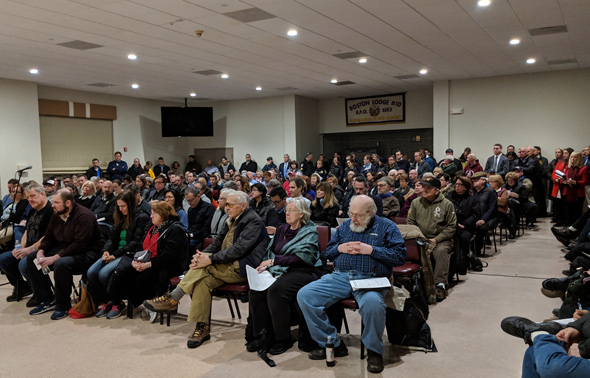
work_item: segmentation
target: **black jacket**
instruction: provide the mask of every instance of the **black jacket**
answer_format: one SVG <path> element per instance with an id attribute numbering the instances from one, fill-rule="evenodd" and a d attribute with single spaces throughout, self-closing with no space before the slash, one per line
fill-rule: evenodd
<path id="1" fill-rule="evenodd" d="M 161 236 L 157 243 L 157 255 L 151 259 L 152 267 L 158 269 L 162 272 L 166 272 L 165 276 L 161 276 L 161 282 L 166 282 L 166 287 L 168 282 L 169 278 L 182 274 L 183 270 L 183 262 L 187 261 L 188 257 L 188 241 L 184 227 L 180 222 L 176 220 L 161 228 L 159 232 Z"/>
<path id="2" fill-rule="evenodd" d="M 144 174 L 144 170 L 142 166 L 140 165 L 136 167 L 135 165 L 131 165 L 128 170 L 128 174 L 135 180 L 137 176 Z"/>
<path id="3" fill-rule="evenodd" d="M 97 196 L 93 195 L 87 198 L 83 198 L 83 197 L 81 194 L 80 196 L 76 196 L 75 200 L 76 202 L 77 203 L 89 209 L 91 208 L 94 203 L 95 199 L 96 201 L 96 197 Z"/>
<path id="4" fill-rule="evenodd" d="M 241 164 L 239 172 L 241 173 L 243 171 L 256 172 L 258 166 L 256 162 L 252 160 L 249 161 L 251 162 L 244 162 Z"/>
<path id="5" fill-rule="evenodd" d="M 25 213 L 27 208 L 29 204 L 28 200 L 24 199 L 21 199 L 16 205 L 14 209 L 6 221 L 2 222 L 2 225 L 5 226 L 11 223 L 17 224 L 21 222 L 25 217 Z M 9 207 L 13 206 L 13 203 L 12 203 L 8 205 Z"/>
<path id="6" fill-rule="evenodd" d="M 476 199 L 478 200 L 480 208 L 480 219 L 487 222 L 492 219 L 496 217 L 497 209 L 497 193 L 493 190 L 486 186 L 479 192 L 472 187 L 471 192 Z"/>
<path id="7" fill-rule="evenodd" d="M 313 162 L 311 161 L 307 161 L 305 158 L 300 164 L 300 168 L 303 174 L 304 175 L 309 177 L 310 176 L 313 174 L 314 170 L 315 167 Z"/>
<path id="8" fill-rule="evenodd" d="M 265 221 L 265 225 L 268 226 L 276 227 L 280 225 L 286 223 L 286 214 L 284 209 L 280 214 L 278 211 L 273 207 L 275 206 L 271 206 L 268 210 Z"/>
<path id="9" fill-rule="evenodd" d="M 193 235 L 191 239 L 197 241 L 195 248 L 200 249 L 204 238 L 211 234 L 211 224 L 215 208 L 212 204 L 204 202 L 203 200 L 199 200 L 198 205 L 194 208 L 189 208 L 187 213 L 188 219 L 188 233 Z"/>
<path id="10" fill-rule="evenodd" d="M 334 206 L 325 209 L 319 202 L 317 206 L 312 205 L 310 211 L 311 209 L 311 217 L 310 219 L 316 223 L 321 222 L 328 223 L 330 227 L 337 227 L 338 225 L 336 219 L 338 216 L 340 208 L 337 204 L 332 205 Z"/>
<path id="11" fill-rule="evenodd" d="M 476 228 L 476 223 L 481 217 L 479 203 L 476 197 L 467 192 L 460 196 L 456 191 L 452 191 L 446 197 L 454 204 L 457 220 L 457 224 L 462 224 L 468 232 L 474 232 Z"/>
<path id="12" fill-rule="evenodd" d="M 257 204 L 255 199 L 252 199 L 249 204 L 250 208 L 252 208 L 263 221 L 264 222 L 265 222 L 269 209 L 273 206 L 271 201 L 269 197 L 265 196 L 261 199 L 260 203 Z"/>
<path id="13" fill-rule="evenodd" d="M 97 173 L 97 171 L 92 167 L 90 167 L 86 172 L 86 177 L 89 179 L 94 176 L 98 176 Z M 104 170 L 100 169 L 100 167 L 99 166 L 100 174 L 100 178 L 105 178 L 106 176 L 106 174 Z"/>
<path id="14" fill-rule="evenodd" d="M 107 251 L 112 255 L 116 257 L 120 257 L 129 252 L 135 252 L 141 249 L 142 242 L 147 231 L 152 225 L 150 217 L 146 212 L 139 208 L 136 212 L 134 217 L 130 225 L 127 230 L 126 237 L 126 245 L 119 249 L 120 234 L 122 230 L 123 222 L 112 229 L 110 235 L 109 240 L 107 240 L 103 248 L 103 252 Z"/>
<path id="15" fill-rule="evenodd" d="M 576 329 L 580 332 L 581 339 L 579 343 L 579 349 L 581 358 L 590 359 L 590 313 L 586 314 L 574 322 L 567 325 Z"/>
<path id="16" fill-rule="evenodd" d="M 154 173 L 155 177 L 157 177 L 161 174 L 167 175 L 170 169 L 170 167 L 166 165 L 165 165 L 162 167 L 158 166 L 160 165 L 155 165 L 152 169 Z"/>
<path id="17" fill-rule="evenodd" d="M 264 223 L 258 215 L 250 208 L 246 208 L 238 218 L 237 220 L 229 220 L 237 222 L 233 240 L 233 245 L 224 250 L 221 250 L 222 243 L 230 227 L 226 224 L 223 228 L 221 233 L 215 238 L 214 242 L 201 252 L 213 254 L 210 257 L 212 264 L 230 263 L 237 260 L 240 260 L 240 276 L 246 277 L 245 265 L 249 265 L 253 267 L 257 267 L 266 253 L 266 249 L 270 241 Z"/>
<path id="18" fill-rule="evenodd" d="M 341 184 L 343 180 L 344 170 L 343 166 L 341 165 L 332 165 L 330 169 L 329 173 L 333 175 L 338 179 L 338 183 Z"/>
<path id="19" fill-rule="evenodd" d="M 114 222 L 113 216 L 116 204 L 116 198 L 113 192 L 107 197 L 102 196 L 98 196 L 95 200 L 93 204 L 90 209 L 96 216 L 96 219 L 105 218 L 104 222 L 109 224 L 113 224 Z"/>

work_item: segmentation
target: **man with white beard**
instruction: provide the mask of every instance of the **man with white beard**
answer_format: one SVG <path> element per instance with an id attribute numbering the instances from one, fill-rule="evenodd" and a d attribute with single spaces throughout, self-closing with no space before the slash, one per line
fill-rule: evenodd
<path id="1" fill-rule="evenodd" d="M 348 351 L 342 340 L 338 337 L 336 328 L 330 324 L 324 309 L 345 298 L 354 297 L 359 306 L 359 312 L 363 318 L 364 329 L 361 338 L 368 351 L 368 361 L 367 368 L 369 372 L 377 373 L 383 371 L 383 343 L 382 338 L 385 326 L 386 310 L 384 299 L 389 289 L 361 290 L 353 291 L 349 281 L 377 277 L 391 277 L 393 267 L 403 265 L 406 257 L 405 243 L 401 234 L 396 225 L 388 219 L 375 215 L 377 208 L 374 201 L 366 195 L 358 195 L 352 199 L 348 214 L 351 218 L 343 223 L 332 238 L 325 252 L 325 257 L 334 263 L 334 272 L 326 275 L 302 288 L 297 295 L 298 302 L 307 323 L 311 336 L 320 348 L 308 353 L 311 360 L 321 360 L 326 358 L 325 349 L 326 342 L 330 336 L 334 344 L 334 353 L 336 357 L 346 356 Z"/>

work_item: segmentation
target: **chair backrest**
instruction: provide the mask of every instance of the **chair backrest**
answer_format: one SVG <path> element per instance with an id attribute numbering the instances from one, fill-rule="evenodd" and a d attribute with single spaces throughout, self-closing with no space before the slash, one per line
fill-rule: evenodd
<path id="1" fill-rule="evenodd" d="M 324 252 L 330 240 L 331 232 L 330 227 L 326 226 L 316 226 L 319 234 L 318 239 L 319 237 L 320 251 Z"/>
<path id="2" fill-rule="evenodd" d="M 402 217 L 398 217 L 392 216 L 388 218 L 393 221 L 396 224 L 407 224 L 407 218 Z"/>
<path id="3" fill-rule="evenodd" d="M 212 238 L 204 238 L 203 242 L 202 247 L 203 250 L 209 246 L 209 245 L 213 243 L 214 239 Z"/>
<path id="4" fill-rule="evenodd" d="M 407 253 L 406 260 L 406 262 L 414 262 L 419 264 L 421 260 L 420 255 L 420 248 L 417 243 L 415 239 L 407 239 L 409 240 L 405 240 Z"/>

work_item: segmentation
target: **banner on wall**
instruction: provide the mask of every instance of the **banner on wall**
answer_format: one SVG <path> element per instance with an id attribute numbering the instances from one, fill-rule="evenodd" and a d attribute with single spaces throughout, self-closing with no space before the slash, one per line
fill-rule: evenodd
<path id="1" fill-rule="evenodd" d="M 355 126 L 405 122 L 405 93 L 398 93 L 398 94 L 346 99 L 345 103 L 346 107 L 347 127 Z"/>

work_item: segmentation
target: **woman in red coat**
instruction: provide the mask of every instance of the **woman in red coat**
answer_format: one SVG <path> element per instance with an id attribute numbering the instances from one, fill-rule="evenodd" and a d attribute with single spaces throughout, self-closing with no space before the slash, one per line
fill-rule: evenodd
<path id="1" fill-rule="evenodd" d="M 565 173 L 566 168 L 569 161 L 570 154 L 573 152 L 573 148 L 567 148 L 562 151 L 562 155 L 561 159 L 558 159 L 552 174 L 553 185 L 551 195 L 553 203 L 553 208 L 555 223 L 555 227 L 563 226 L 566 224 L 565 217 L 565 202 L 563 198 L 563 193 L 564 185 L 562 179 L 558 176 L 556 172 Z"/>
<path id="2" fill-rule="evenodd" d="M 585 196 L 584 188 L 588 182 L 589 175 L 588 168 L 584 165 L 583 155 L 579 152 L 573 152 L 570 156 L 568 166 L 565 171 L 566 180 L 563 180 L 564 187 L 562 197 L 565 201 L 566 225 L 570 226 L 580 217 L 582 213 Z"/>

